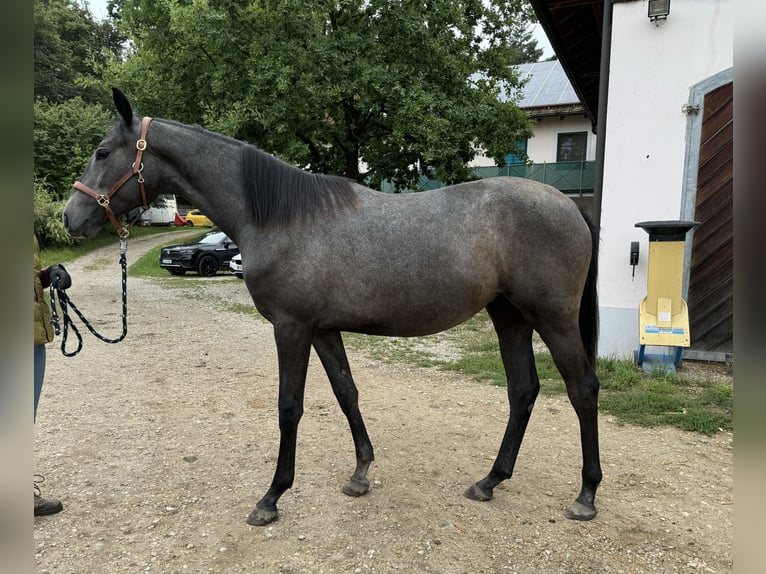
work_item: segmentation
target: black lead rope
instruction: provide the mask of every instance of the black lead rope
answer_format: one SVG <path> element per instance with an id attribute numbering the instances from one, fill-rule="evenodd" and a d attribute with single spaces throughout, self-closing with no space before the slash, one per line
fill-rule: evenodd
<path id="1" fill-rule="evenodd" d="M 50 285 L 51 320 L 56 336 L 61 333 L 55 299 L 57 295 L 63 318 L 63 336 L 61 346 L 61 350 L 64 356 L 71 357 L 76 355 L 81 351 L 83 343 L 82 336 L 68 313 L 68 306 L 72 309 L 91 333 L 103 342 L 114 344 L 123 340 L 127 334 L 127 290 L 126 286 L 127 274 L 127 265 L 126 254 L 127 242 L 125 238 L 120 238 L 120 261 L 122 277 L 122 333 L 117 339 L 109 339 L 98 333 L 71 300 L 65 290 L 58 287 L 58 280 Z M 70 327 L 78 339 L 77 349 L 69 353 L 66 349 L 66 344 Z"/>

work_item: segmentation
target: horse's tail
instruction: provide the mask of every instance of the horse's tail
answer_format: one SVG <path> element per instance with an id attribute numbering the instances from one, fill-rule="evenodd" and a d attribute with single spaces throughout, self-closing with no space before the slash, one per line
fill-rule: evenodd
<path id="1" fill-rule="evenodd" d="M 599 230 L 585 212 L 581 212 L 590 229 L 592 242 L 591 253 L 591 259 L 587 278 L 581 300 L 579 319 L 580 332 L 586 354 L 591 364 L 595 369 L 596 361 L 599 328 L 599 312 L 597 292 L 597 282 L 599 239 Z"/>

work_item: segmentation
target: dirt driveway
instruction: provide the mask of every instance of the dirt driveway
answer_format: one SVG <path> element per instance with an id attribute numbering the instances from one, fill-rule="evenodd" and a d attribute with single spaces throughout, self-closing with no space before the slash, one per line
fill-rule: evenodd
<path id="1" fill-rule="evenodd" d="M 579 489 L 580 456 L 576 417 L 564 397 L 538 399 L 513 478 L 496 489 L 494 500 L 484 504 L 463 498 L 462 490 L 487 473 L 500 442 L 508 411 L 505 389 L 482 385 L 452 373 L 375 361 L 356 351 L 348 353 L 377 459 L 370 470 L 371 492 L 355 500 L 340 492 L 355 463 L 350 433 L 315 356 L 309 368 L 305 413 L 299 432 L 295 486 L 280 499 L 281 519 L 266 527 L 248 527 L 245 518 L 271 482 L 278 445 L 276 355 L 270 327 L 263 319 L 225 309 L 222 303 L 250 302 L 243 283 L 221 276 L 189 290 L 142 279 L 129 279 L 129 335 L 120 345 L 106 345 L 86 333 L 84 350 L 74 358 L 63 357 L 56 341 L 48 351 L 48 369 L 35 432 L 35 471 L 46 476 L 42 492 L 62 498 L 66 509 L 56 516 L 35 518 L 35 572 L 67 574 L 249 572 L 308 574 L 337 573 L 612 573 L 731 572 L 733 536 L 733 436 L 726 432 L 710 438 L 669 428 L 647 429 L 617 424 L 607 416 L 601 416 L 603 482 L 596 499 L 599 515 L 589 523 L 567 521 L 562 514 Z M 118 252 L 116 244 L 68 265 L 74 279 L 70 297 L 106 336 L 116 336 L 120 329 Z M 128 255 L 131 262 L 166 236 L 130 240 Z"/>

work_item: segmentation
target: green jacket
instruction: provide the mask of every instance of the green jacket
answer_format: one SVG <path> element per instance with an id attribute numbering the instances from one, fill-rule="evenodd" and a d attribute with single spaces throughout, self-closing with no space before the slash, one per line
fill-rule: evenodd
<path id="1" fill-rule="evenodd" d="M 34 299 L 34 345 L 46 344 L 52 341 L 54 336 L 53 327 L 51 323 L 51 312 L 49 304 L 46 298 L 46 294 L 41 277 L 41 265 L 38 240 L 36 234 L 34 237 Z"/>

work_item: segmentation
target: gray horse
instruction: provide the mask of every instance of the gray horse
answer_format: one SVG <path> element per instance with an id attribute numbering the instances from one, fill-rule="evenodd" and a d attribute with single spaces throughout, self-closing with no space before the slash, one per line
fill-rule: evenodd
<path id="1" fill-rule="evenodd" d="M 569 518 L 587 521 L 596 515 L 595 494 L 602 477 L 599 459 L 597 409 L 599 383 L 594 371 L 597 331 L 596 270 L 598 240 L 595 231 L 571 200 L 550 186 L 524 179 L 497 177 L 414 194 L 384 194 L 343 178 L 306 173 L 246 144 L 193 126 L 135 115 L 126 97 L 117 89 L 112 90 L 119 117 L 96 150 L 68 202 L 62 218 L 72 236 L 93 237 L 110 218 L 123 235 L 120 217 L 164 192 L 186 196 L 239 244 L 247 288 L 259 312 L 272 323 L 278 353 L 280 446 L 273 482 L 247 519 L 251 525 L 266 525 L 278 517 L 277 502 L 294 480 L 297 428 L 303 413 L 305 380 L 311 347 L 315 348 L 350 427 L 356 451 L 356 469 L 342 491 L 356 497 L 369 491 L 367 473 L 375 455 L 358 406 L 358 396 L 341 338 L 342 331 L 388 336 L 420 336 L 447 330 L 486 308 L 495 328 L 507 377 L 510 416 L 497 458 L 488 474 L 465 491 L 467 498 L 487 502 L 500 482 L 510 478 L 539 387 L 532 347 L 533 329 L 546 344 L 566 384 L 568 395 L 579 419 L 583 462 L 581 491 L 566 513 Z"/>

